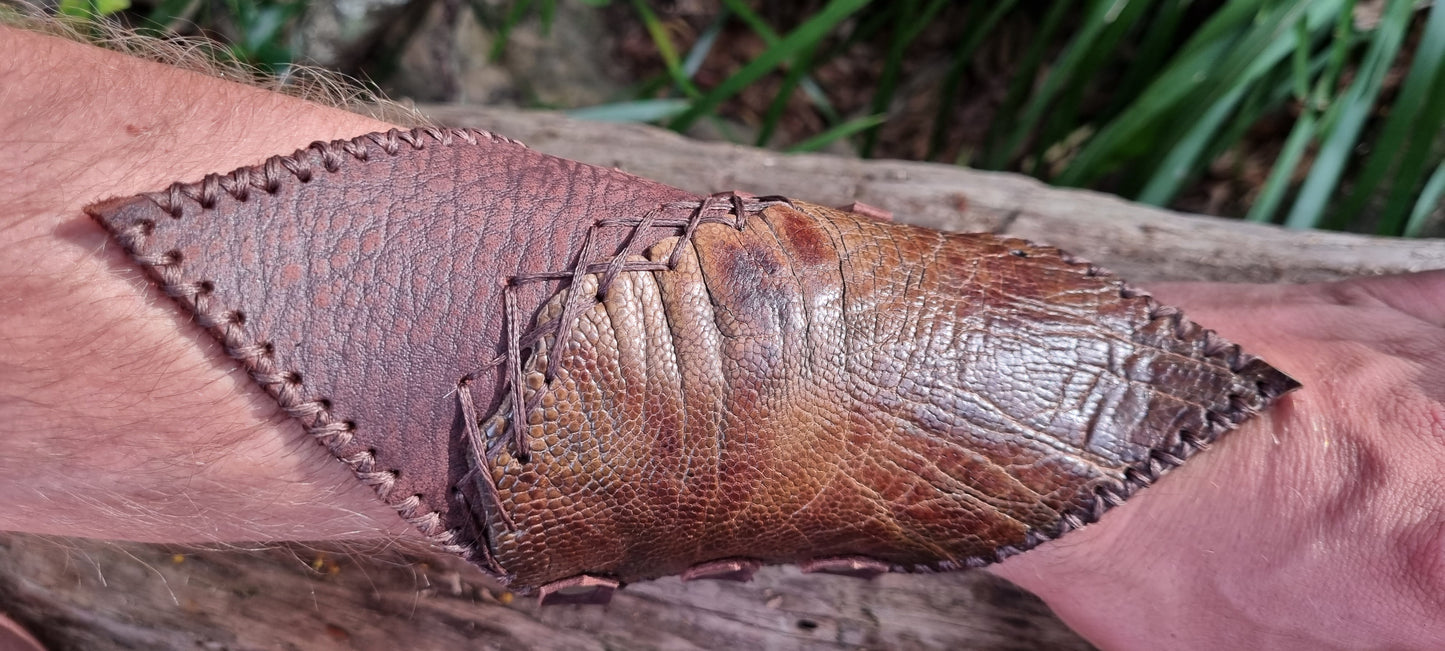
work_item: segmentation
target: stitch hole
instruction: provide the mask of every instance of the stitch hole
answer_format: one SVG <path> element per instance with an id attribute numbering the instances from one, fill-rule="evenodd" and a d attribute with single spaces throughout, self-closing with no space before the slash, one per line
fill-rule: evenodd
<path id="1" fill-rule="evenodd" d="M 180 264 L 185 259 L 181 251 L 176 249 L 171 249 L 163 254 L 161 264 L 166 265 L 173 265 Z"/>
<path id="2" fill-rule="evenodd" d="M 341 423 L 345 431 L 350 432 L 354 432 L 357 428 L 355 422 L 350 420 L 346 420 Z"/>
<path id="3" fill-rule="evenodd" d="M 298 372 L 292 371 L 288 371 L 284 377 L 286 382 L 295 385 L 302 385 L 302 376 Z"/>
<path id="4" fill-rule="evenodd" d="M 140 235 L 145 236 L 149 236 L 154 232 L 155 224 L 155 220 L 145 219 L 139 221 L 137 224 L 137 229 Z"/>
<path id="5" fill-rule="evenodd" d="M 196 284 L 197 293 L 201 295 L 211 295 L 214 291 L 215 287 L 213 282 L 208 280 L 203 280 Z"/>
<path id="6" fill-rule="evenodd" d="M 237 310 L 233 310 L 227 313 L 227 319 L 231 324 L 238 325 L 244 325 L 246 322 L 246 318 L 244 312 Z"/>

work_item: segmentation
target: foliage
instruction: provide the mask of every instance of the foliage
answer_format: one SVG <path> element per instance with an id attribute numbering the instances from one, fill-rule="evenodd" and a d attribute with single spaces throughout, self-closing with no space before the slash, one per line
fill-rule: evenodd
<path id="1" fill-rule="evenodd" d="M 286 74 L 295 59 L 291 42 L 294 28 L 307 9 L 309 0 L 140 0 L 133 4 L 131 0 L 59 0 L 58 13 L 81 19 L 117 19 L 135 26 L 138 31 L 155 36 L 168 36 L 201 33 L 224 45 L 209 52 L 216 58 L 239 61 L 273 74 Z"/>
<path id="2" fill-rule="evenodd" d="M 1359 8 L 1355 0 L 1002 0 L 990 3 L 941 0 L 805 0 L 802 12 L 745 0 L 718 0 L 721 9 L 695 30 L 677 30 L 677 20 L 644 0 L 582 0 L 641 24 L 663 69 L 625 101 L 578 111 L 590 119 L 656 122 L 682 132 L 705 120 L 729 132 L 740 119 L 756 133 L 755 145 L 773 145 L 784 122 L 802 106 L 822 128 L 783 147 L 804 151 L 849 143 L 860 156 L 871 156 L 919 87 L 930 91 L 924 157 L 989 169 L 1023 171 L 1055 184 L 1103 189 L 1159 206 L 1176 202 L 1215 167 L 1246 155 L 1266 161 L 1244 217 L 1301 228 L 1345 228 L 1397 235 L 1418 235 L 1445 195 L 1445 7 L 1413 0 L 1380 0 Z M 153 0 L 144 24 L 159 33 L 173 32 L 193 24 L 228 43 L 225 55 L 283 73 L 292 60 L 291 31 L 309 0 Z M 959 111 L 989 54 L 1006 52 L 1008 65 L 997 74 L 1009 79 L 986 124 L 986 138 L 959 150 Z M 480 22 L 496 34 L 493 58 L 503 55 L 508 33 L 524 20 L 539 20 L 545 33 L 556 11 L 557 0 L 466 0 Z M 865 101 L 839 108 L 839 91 L 861 92 L 820 82 L 829 65 L 861 47 L 875 64 Z M 698 80 L 720 40 L 742 32 L 761 42 L 760 50 L 716 79 Z M 61 0 L 65 13 L 103 15 L 125 10 L 131 0 Z M 735 111 L 741 95 L 773 92 L 764 108 L 744 115 Z M 945 64 L 931 73 L 916 61 L 929 57 Z M 1274 124 L 1280 137 L 1260 136 L 1261 125 Z M 1379 20 L 1360 20 L 1375 11 Z"/>
<path id="3" fill-rule="evenodd" d="M 850 135 L 859 154 L 871 155 L 890 107 L 900 104 L 905 64 L 926 28 L 941 22 L 963 25 L 950 39 L 955 44 L 934 115 L 929 156 L 935 156 L 952 128 L 952 106 L 962 95 L 964 74 L 996 35 L 998 23 L 1025 15 L 1037 25 L 1032 46 L 1018 56 L 1010 89 L 988 127 L 989 141 L 959 162 L 983 168 L 1023 171 L 1060 185 L 1105 188 L 1147 203 L 1166 206 L 1225 152 L 1245 144 L 1257 124 L 1285 114 L 1294 122 L 1247 217 L 1253 221 L 1280 221 L 1292 227 L 1372 228 L 1383 234 L 1417 234 L 1445 191 L 1445 9 L 1404 0 L 1386 0 L 1377 25 L 1358 25 L 1354 0 L 1228 0 L 1206 8 L 1186 0 L 1099 0 L 1046 3 L 830 0 L 794 29 L 782 34 L 740 0 L 723 0 L 725 13 L 684 58 L 704 56 L 725 19 L 739 22 L 767 44 L 767 49 L 711 88 L 697 89 L 656 17 L 638 2 L 637 18 L 645 23 L 666 63 L 670 86 L 655 96 L 682 97 L 689 106 L 663 123 L 680 131 L 711 114 L 767 73 L 783 76 L 774 108 L 796 93 L 809 99 L 830 128 L 807 143 L 813 148 Z M 867 113 L 840 116 L 822 93 L 804 91 L 828 57 L 866 40 L 885 53 Z M 782 111 L 768 111 L 757 126 L 761 145 L 777 130 Z M 1386 93 L 1390 73 L 1408 62 L 1408 74 Z M 964 18 L 945 22 L 939 17 L 951 12 Z"/>

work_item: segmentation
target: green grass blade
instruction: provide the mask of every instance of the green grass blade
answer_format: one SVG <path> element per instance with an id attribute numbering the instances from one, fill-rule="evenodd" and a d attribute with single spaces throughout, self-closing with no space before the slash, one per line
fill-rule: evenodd
<path id="1" fill-rule="evenodd" d="M 1308 100 L 1311 76 L 1309 71 L 1310 53 L 1312 41 L 1306 21 L 1300 20 L 1296 25 L 1294 56 L 1292 58 L 1292 90 L 1296 100 L 1303 102 Z"/>
<path id="2" fill-rule="evenodd" d="M 1413 0 L 1391 0 L 1381 21 L 1371 39 L 1370 46 L 1351 85 L 1344 95 L 1339 119 L 1325 136 L 1319 153 L 1285 221 L 1286 226 L 1292 228 L 1313 228 L 1325 219 L 1325 210 L 1354 149 L 1366 120 L 1371 114 L 1385 77 L 1402 43 L 1404 32 L 1409 23 Z"/>
<path id="3" fill-rule="evenodd" d="M 1131 98 L 1136 97 L 1167 61 L 1170 49 L 1176 46 L 1179 37 L 1177 33 L 1191 0 L 1168 0 L 1160 4 L 1153 19 L 1144 31 L 1144 38 L 1138 47 L 1137 53 L 1124 76 L 1114 89 L 1117 99 L 1104 115 L 1114 115 L 1121 111 Z"/>
<path id="4" fill-rule="evenodd" d="M 820 112 L 829 124 L 838 123 L 841 119 L 840 115 L 831 103 L 825 92 L 821 87 L 811 76 L 803 75 L 799 82 L 799 86 L 807 98 Z M 810 64 L 812 63 L 810 53 Z"/>
<path id="5" fill-rule="evenodd" d="M 893 29 L 883 67 L 870 103 L 870 113 L 876 115 L 886 114 L 892 102 L 899 76 L 902 68 L 903 56 L 910 41 L 910 34 L 913 23 L 911 18 L 919 14 L 918 0 L 897 0 L 886 7 L 891 14 Z M 866 133 L 859 154 L 865 158 L 871 157 L 879 132 L 875 129 Z"/>
<path id="6" fill-rule="evenodd" d="M 1307 21 L 1311 33 L 1329 24 L 1339 3 L 1325 0 L 1297 0 L 1272 7 L 1237 27 L 1236 36 L 1225 32 L 1219 40 L 1193 48 L 1177 57 L 1131 105 L 1107 124 L 1088 142 L 1056 181 L 1060 184 L 1077 186 L 1091 184 L 1127 160 L 1147 152 L 1148 148 L 1166 147 L 1173 140 L 1162 136 L 1175 131 L 1181 138 L 1194 121 L 1215 103 L 1229 96 L 1235 87 L 1248 86 L 1267 74 L 1293 53 L 1296 42 L 1295 22 L 1302 18 Z"/>
<path id="7" fill-rule="evenodd" d="M 781 86 L 771 102 L 765 114 L 754 146 L 761 147 L 766 147 L 774 134 L 792 96 L 802 80 L 810 66 L 815 47 L 809 47 L 801 51 L 790 66 Z"/>
<path id="8" fill-rule="evenodd" d="M 1318 88 L 1323 84 L 1332 84 L 1343 58 L 1339 53 L 1348 45 L 1351 14 L 1347 12 L 1341 20 L 1346 22 L 1342 25 L 1337 24 L 1331 51 L 1325 55 L 1324 72 L 1317 78 L 1309 61 L 1312 42 L 1304 21 L 1297 24 L 1295 55 L 1291 72 L 1291 90 L 1301 108 L 1301 112 L 1274 163 L 1270 174 L 1246 216 L 1247 221 L 1259 223 L 1272 223 L 1292 184 L 1295 172 L 1307 148 L 1314 140 L 1320 124 L 1319 107 L 1314 100 L 1316 92 L 1311 86 Z"/>
<path id="9" fill-rule="evenodd" d="M 1433 147 L 1445 133 L 1445 87 L 1445 74 L 1434 79 L 1436 89 L 1417 122 L 1419 129 L 1409 141 L 1394 175 L 1388 200 L 1382 213 L 1381 234 L 1399 235 L 1407 221 L 1406 211 L 1415 200 L 1414 193 L 1424 179 L 1430 166 Z"/>
<path id="10" fill-rule="evenodd" d="M 572 118 L 597 122 L 640 123 L 655 122 L 671 118 L 685 111 L 689 105 L 688 100 L 676 98 L 668 99 L 647 99 L 606 104 L 569 110 L 565 113 Z"/>
<path id="11" fill-rule="evenodd" d="M 702 117 L 713 112 L 722 102 L 732 97 L 748 85 L 770 72 L 805 48 L 813 46 L 842 22 L 867 5 L 870 0 L 831 0 L 826 6 L 781 40 L 693 103 L 689 110 L 671 122 L 668 127 L 678 131 L 684 131 Z"/>
<path id="12" fill-rule="evenodd" d="M 886 115 L 892 105 L 903 67 L 904 55 L 909 47 L 946 4 L 945 0 L 932 0 L 920 11 L 918 7 L 919 0 L 902 0 L 889 6 L 896 14 L 896 22 L 884 68 L 872 97 L 870 112 L 875 115 Z M 879 130 L 875 128 L 866 132 L 859 153 L 864 158 L 871 157 L 879 136 Z"/>
<path id="13" fill-rule="evenodd" d="M 766 46 L 773 47 L 781 38 L 771 26 L 741 0 L 722 0 L 725 9 L 735 15 L 741 20 L 757 35 L 764 40 Z"/>
<path id="14" fill-rule="evenodd" d="M 1026 103 L 1018 120 L 1014 122 L 1011 134 L 1005 139 L 1002 153 L 1010 159 L 1021 155 L 1025 142 L 1035 131 L 1046 110 L 1053 106 L 1055 98 L 1066 89 L 1088 79 L 1112 52 L 1117 42 L 1149 4 L 1144 0 L 1094 0 L 1082 23 L 1042 82 Z M 1073 130 L 1072 119 L 1065 115 L 1063 129 L 1054 129 L 1066 133 Z M 1052 143 L 1042 142 L 1039 149 Z"/>
<path id="15" fill-rule="evenodd" d="M 1186 135 L 1171 147 L 1161 166 L 1137 197 L 1138 201 L 1147 204 L 1162 206 L 1172 199 L 1197 165 L 1198 159 L 1227 118 L 1233 113 L 1248 87 L 1238 86 L 1222 99 L 1210 106 L 1200 120 L 1194 123 Z"/>
<path id="16" fill-rule="evenodd" d="M 769 47 L 774 46 L 780 39 L 775 30 L 741 0 L 723 0 L 724 8 L 742 20 Z M 826 93 L 816 81 L 805 72 L 796 82 L 811 103 L 818 109 L 828 123 L 836 123 L 841 119 L 828 98 Z M 809 48 L 809 69 L 817 62 L 813 57 L 815 49 Z"/>
<path id="17" fill-rule="evenodd" d="M 1178 56 L 1182 58 L 1189 58 L 1201 54 L 1203 49 L 1210 49 L 1212 45 L 1222 40 L 1228 40 L 1229 36 L 1260 22 L 1265 16 L 1265 12 L 1277 9 L 1282 3 L 1277 0 L 1227 0 L 1219 9 L 1211 14 L 1208 21 L 1200 28 L 1180 50 Z"/>
<path id="18" fill-rule="evenodd" d="M 1400 234 L 1410 216 L 1408 212 L 1414 201 L 1414 192 L 1429 173 L 1429 156 L 1445 118 L 1445 9 L 1437 4 L 1431 8 L 1410 68 L 1392 105 L 1380 136 L 1371 149 L 1374 153 L 1367 162 L 1365 170 L 1358 176 L 1357 188 L 1347 204 L 1352 215 L 1361 210 L 1378 184 L 1387 179 L 1390 190 L 1381 218 L 1379 233 L 1393 235 Z"/>
<path id="19" fill-rule="evenodd" d="M 1014 73 L 1004 100 L 990 126 L 991 135 L 985 146 L 986 153 L 980 162 L 983 169 L 1005 169 L 1012 159 L 1006 147 L 1005 131 L 1011 133 L 1014 117 L 1019 114 L 1019 108 L 1027 98 L 1034 84 L 1048 44 L 1053 41 L 1055 33 L 1062 27 L 1072 3 L 1068 2 L 1053 2 L 1045 15 L 1038 34 L 1034 35 L 1032 44 L 1021 60 L 1018 68 Z"/>
<path id="20" fill-rule="evenodd" d="M 887 120 L 885 115 L 871 115 L 853 119 L 838 125 L 789 147 L 785 151 L 791 153 L 814 151 L 824 148 L 836 141 L 862 131 L 873 128 Z"/>
<path id="21" fill-rule="evenodd" d="M 1332 103 L 1330 99 L 1336 96 L 1336 87 L 1345 63 L 1354 47 L 1358 42 L 1354 28 L 1353 15 L 1355 0 L 1349 0 L 1337 18 L 1331 42 L 1331 49 L 1325 73 L 1319 79 L 1315 86 L 1313 102 L 1316 110 L 1323 110 Z M 1325 122 L 1327 131 L 1331 122 Z"/>
<path id="22" fill-rule="evenodd" d="M 1120 0 L 1111 7 L 1105 18 L 1107 25 L 1095 40 L 1087 45 L 1085 54 L 1070 69 L 1060 88 L 1039 118 L 1039 126 L 1032 137 L 1034 143 L 1030 157 L 1034 163 L 1029 172 L 1043 179 L 1048 172 L 1045 166 L 1049 151 L 1060 145 L 1067 145 L 1067 140 L 1075 135 L 1080 127 L 1079 112 L 1087 103 L 1086 92 L 1095 91 L 1099 80 L 1109 78 L 1120 65 L 1121 43 L 1141 20 L 1154 3 L 1147 0 Z"/>
<path id="23" fill-rule="evenodd" d="M 1409 148 L 1425 139 L 1419 137 L 1417 125 L 1429 123 L 1419 123 L 1420 113 L 1424 111 L 1445 50 L 1445 11 L 1432 10 L 1412 65 L 1390 110 L 1379 136 L 1371 148 L 1372 154 L 1355 177 L 1349 196 L 1337 213 L 1339 222 L 1364 213 L 1373 198 L 1384 188 L 1408 186 L 1412 192 L 1424 174 L 1424 159 L 1420 157 L 1412 172 L 1400 169 Z M 1404 206 L 1392 200 L 1394 211 L 1387 209 L 1383 214 L 1380 224 L 1383 233 L 1394 234 L 1405 222 Z"/>
<path id="24" fill-rule="evenodd" d="M 949 119 L 956 101 L 963 76 L 974 55 L 987 36 L 991 35 L 998 22 L 1017 4 L 1017 0 L 1002 0 L 993 5 L 989 12 L 982 20 L 973 22 L 961 36 L 958 47 L 953 53 L 940 94 L 940 101 L 931 128 L 928 152 L 925 159 L 931 160 L 936 159 L 943 147 Z"/>
<path id="25" fill-rule="evenodd" d="M 1403 231 L 1405 237 L 1421 237 L 1428 218 L 1439 206 L 1443 195 L 1445 195 L 1445 161 L 1437 166 L 1418 197 L 1409 219 Z"/>
<path id="26" fill-rule="evenodd" d="M 1275 161 L 1270 175 L 1246 217 L 1248 221 L 1263 223 L 1272 222 L 1291 184 L 1294 173 L 1299 164 L 1308 145 L 1314 140 L 1319 122 L 1317 112 L 1307 109 L 1296 122 L 1285 143 L 1279 156 Z"/>
<path id="27" fill-rule="evenodd" d="M 681 64 L 681 71 L 683 76 L 690 80 L 694 77 L 710 53 L 729 17 L 729 12 L 722 10 L 701 34 Z"/>
<path id="28" fill-rule="evenodd" d="M 696 87 L 685 73 L 676 49 L 667 32 L 666 27 L 651 9 L 644 0 L 633 0 L 633 5 L 664 64 L 665 69 L 675 85 L 684 95 L 695 100 L 703 96 Z"/>
<path id="29" fill-rule="evenodd" d="M 1204 152 L 1201 161 L 1211 161 L 1231 148 L 1249 140 L 1248 135 L 1252 129 L 1267 117 L 1276 114 L 1295 98 L 1296 87 L 1293 82 L 1296 71 L 1292 65 L 1279 65 L 1253 85 L 1230 122 L 1219 134 Z M 1310 79 L 1320 74 L 1326 64 L 1326 57 L 1319 54 L 1306 63 L 1305 76 Z"/>

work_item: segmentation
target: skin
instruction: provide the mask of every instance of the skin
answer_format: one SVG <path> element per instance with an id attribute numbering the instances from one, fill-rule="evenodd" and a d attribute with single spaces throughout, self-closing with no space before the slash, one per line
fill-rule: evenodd
<path id="1" fill-rule="evenodd" d="M 196 328 L 128 264 L 80 208 L 96 200 L 156 189 L 172 181 L 253 163 L 319 140 L 353 136 L 391 126 L 370 119 L 57 39 L 0 27 L 0 129 L 12 136 L 0 140 L 0 284 L 0 496 L 0 530 L 166 542 L 395 537 L 411 530 L 323 451 Z M 1431 647 L 1445 638 L 1445 528 L 1445 292 L 1445 273 L 1434 273 L 1307 286 L 1168 285 L 1152 288 L 1158 297 L 1297 377 L 1307 387 L 1089 527 L 991 569 L 1042 596 L 1071 625 L 1103 648 L 1214 648 Z"/>
<path id="2" fill-rule="evenodd" d="M 1151 287 L 1159 300 L 1180 305 L 1193 317 L 1293 375 L 1306 386 L 1089 528 L 1008 561 L 992 570 L 1042 596 L 1066 622 L 1103 648 L 1157 648 L 1161 639 L 1171 648 L 1436 648 L 1445 642 L 1445 545 L 1445 441 L 1445 271 L 1305 286 L 1188 284 Z"/>
<path id="3" fill-rule="evenodd" d="M 0 491 L 8 499 L 0 514 L 0 529 L 151 541 L 268 540 L 394 535 L 411 529 L 317 445 L 229 360 L 200 328 L 185 322 L 168 298 L 157 293 L 81 209 L 92 201 L 161 188 L 174 180 L 255 163 L 321 139 L 348 137 L 391 127 L 368 118 L 47 36 L 0 27 L 0 153 L 0 178 L 7 179 L 0 201 L 0 434 Z"/>

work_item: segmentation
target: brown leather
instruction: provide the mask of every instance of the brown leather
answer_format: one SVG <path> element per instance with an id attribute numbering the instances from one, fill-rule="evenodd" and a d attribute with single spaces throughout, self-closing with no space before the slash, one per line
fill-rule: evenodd
<path id="1" fill-rule="evenodd" d="M 851 573 L 978 566 L 1039 543 L 1090 521 L 1296 385 L 1291 379 L 1093 267 L 1050 248 L 986 235 L 950 235 L 776 198 L 702 198 L 624 174 L 549 157 L 483 132 L 420 130 L 321 144 L 259 166 L 93 207 L 90 212 L 313 433 L 433 540 L 526 589 L 552 584 L 549 593 L 671 574 L 746 576 L 759 560 Z"/>

